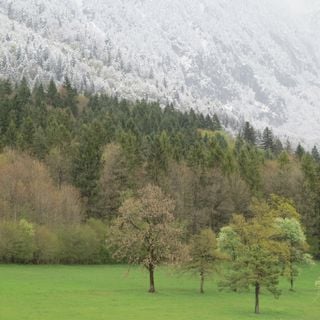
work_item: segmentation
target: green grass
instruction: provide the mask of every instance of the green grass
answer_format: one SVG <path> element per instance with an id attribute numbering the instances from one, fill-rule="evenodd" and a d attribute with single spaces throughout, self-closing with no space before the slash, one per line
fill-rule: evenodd
<path id="1" fill-rule="evenodd" d="M 253 314 L 253 293 L 246 293 L 242 294 L 225 292 L 218 292 L 215 281 L 209 281 L 206 286 L 206 294 L 202 295 L 198 294 L 198 282 L 195 277 L 171 275 L 167 269 L 158 270 L 156 274 L 156 282 L 158 293 L 153 295 L 147 293 L 148 281 L 147 274 L 139 268 L 132 268 L 128 274 L 128 267 L 112 266 L 10 266 L 2 265 L 0 269 L 0 320 L 100 320 L 105 319 L 116 320 L 123 319 L 141 320 L 145 319 L 158 320 L 222 320 L 261 319 L 320 320 L 320 295 L 314 287 L 314 283 L 320 274 L 320 265 L 315 266 L 304 269 L 296 284 L 297 292 L 288 292 L 288 284 L 284 281 L 281 285 L 283 293 L 280 299 L 276 300 L 266 293 L 261 296 L 261 315 L 257 316 Z"/>

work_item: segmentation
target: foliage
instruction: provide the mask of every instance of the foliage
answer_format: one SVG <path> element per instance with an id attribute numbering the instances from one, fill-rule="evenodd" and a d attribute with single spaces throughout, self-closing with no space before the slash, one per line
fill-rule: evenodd
<path id="1" fill-rule="evenodd" d="M 165 195 L 159 187 L 153 185 L 149 185 L 138 192 L 137 197 L 130 198 L 125 201 L 119 210 L 119 215 L 115 220 L 111 226 L 109 239 L 111 247 L 115 248 L 114 257 L 120 261 L 126 261 L 131 264 L 140 264 L 148 269 L 150 277 L 150 293 L 155 291 L 153 275 L 155 268 L 164 262 L 173 261 L 180 247 L 181 230 L 176 225 L 173 214 L 174 206 L 173 201 Z"/>
<path id="2" fill-rule="evenodd" d="M 298 265 L 304 263 L 309 263 L 310 260 L 308 255 L 306 254 L 307 248 L 306 237 L 298 220 L 294 218 L 280 218 L 280 217 L 275 220 L 277 226 L 280 230 L 280 237 L 281 241 L 285 241 L 287 244 L 289 249 L 288 256 L 285 263 L 284 269 L 284 273 L 288 278 L 290 282 L 291 286 L 290 290 L 293 290 L 294 282 L 295 278 L 299 275 Z"/>
<path id="3" fill-rule="evenodd" d="M 33 225 L 22 219 L 19 223 L 9 222 L 5 222 L 0 224 L 0 253 L 1 261 L 7 263 L 31 263 L 33 259 L 33 254 L 35 245 L 34 242 L 34 230 Z"/>
<path id="4" fill-rule="evenodd" d="M 79 202 L 79 195 L 76 189 L 69 185 L 61 185 L 60 189 L 56 186 L 44 164 L 24 154 L 20 154 L 13 151 L 9 151 L 4 154 L 2 163 L 0 163 L 0 215 L 1 219 L 17 221 L 24 218 L 34 223 L 49 225 L 76 224 L 80 222 L 82 218 L 81 205 Z"/>
<path id="5" fill-rule="evenodd" d="M 88 264 L 113 263 L 110 252 L 107 249 L 105 244 L 107 240 L 106 235 L 106 225 L 100 221 L 96 220 L 90 220 L 87 224 L 75 226 L 70 225 L 63 228 L 51 228 L 47 226 L 32 224 L 23 219 L 18 222 L 0 222 L 0 263 L 22 263 L 45 264 L 54 264 L 58 263 L 69 264 Z"/>
<path id="6" fill-rule="evenodd" d="M 274 217 L 269 211 L 266 205 L 260 204 L 258 210 L 254 212 L 254 217 L 248 220 L 239 215 L 234 216 L 231 224 L 232 232 L 224 230 L 224 234 L 218 237 L 223 240 L 221 249 L 226 248 L 229 253 L 233 254 L 230 271 L 226 276 L 226 280 L 221 283 L 221 287 L 227 287 L 233 290 L 246 290 L 253 286 L 255 290 L 255 313 L 260 313 L 260 306 L 259 301 L 261 289 L 264 288 L 269 291 L 277 298 L 281 293 L 278 287 L 281 270 L 281 258 L 286 255 L 288 251 L 286 244 L 276 240 L 278 232 L 274 225 Z M 234 248 L 234 254 L 230 249 L 229 243 L 235 243 Z M 229 239 L 224 239 L 227 234 Z"/>
<path id="7" fill-rule="evenodd" d="M 185 266 L 186 270 L 196 273 L 200 276 L 200 293 L 204 293 L 204 283 L 205 279 L 218 270 L 218 263 L 225 257 L 217 250 L 217 243 L 215 234 L 209 229 L 204 229 L 198 234 L 194 236 L 191 240 L 189 247 L 189 253 L 190 257 L 187 262 Z"/>
<path id="8" fill-rule="evenodd" d="M 83 95 L 72 88 L 68 79 L 59 87 L 52 80 L 48 85 L 37 83 L 31 93 L 25 78 L 20 83 L 13 86 L 7 81 L 0 81 L 0 151 L 4 152 L 0 164 L 0 218 L 17 221 L 24 218 L 35 224 L 43 224 L 51 229 L 55 225 L 74 224 L 94 218 L 109 222 L 116 216 L 124 200 L 150 183 L 156 184 L 175 201 L 176 207 L 173 213 L 187 228 L 187 239 L 198 233 L 201 229 L 210 228 L 217 233 L 230 222 L 233 213 L 240 212 L 249 218 L 252 213 L 249 204 L 252 196 L 268 201 L 272 193 L 290 199 L 301 215 L 300 221 L 304 228 L 311 252 L 316 258 L 320 257 L 320 165 L 316 146 L 310 153 L 300 145 L 298 154 L 293 153 L 288 141 L 285 148 L 269 127 L 261 133 L 246 122 L 235 140 L 221 126 L 217 115 L 205 116 L 194 111 L 182 112 L 174 109 L 173 105 L 161 106 L 156 102 L 122 100 L 102 94 L 89 94 Z M 289 205 L 282 210 L 290 210 Z"/>
<path id="9" fill-rule="evenodd" d="M 240 238 L 239 236 L 234 229 L 230 226 L 227 226 L 222 228 L 218 235 L 217 241 L 219 250 L 222 252 L 226 253 L 231 259 L 231 261 L 235 261 L 237 258 L 237 254 L 236 256 L 238 246 L 240 245 Z"/>

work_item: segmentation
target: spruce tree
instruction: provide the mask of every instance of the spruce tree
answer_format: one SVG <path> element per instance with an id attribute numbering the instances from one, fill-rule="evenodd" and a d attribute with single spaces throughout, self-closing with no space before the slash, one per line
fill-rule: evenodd
<path id="1" fill-rule="evenodd" d="M 267 127 L 266 127 L 263 132 L 262 139 L 262 146 L 265 151 L 273 152 L 274 150 L 274 139 L 273 135 L 272 130 Z"/>
<path id="2" fill-rule="evenodd" d="M 313 157 L 315 161 L 320 162 L 320 155 L 318 150 L 316 146 L 314 146 L 312 150 L 312 157 Z"/>
<path id="3" fill-rule="evenodd" d="M 305 150 L 300 143 L 299 143 L 295 152 L 295 155 L 301 160 L 304 154 L 305 154 Z"/>
<path id="4" fill-rule="evenodd" d="M 59 96 L 57 88 L 55 82 L 51 78 L 49 85 L 47 93 L 47 102 L 48 104 L 53 106 L 54 107 L 58 107 L 59 103 Z"/>
<path id="5" fill-rule="evenodd" d="M 73 115 L 76 116 L 78 115 L 77 98 L 77 91 L 76 89 L 72 87 L 71 83 L 68 77 L 66 77 L 63 86 L 64 91 L 65 89 L 64 96 L 64 105 L 65 107 L 70 109 Z"/>
<path id="6" fill-rule="evenodd" d="M 94 124 L 82 126 L 78 143 L 74 146 L 74 155 L 72 161 L 72 176 L 74 185 L 79 188 L 82 197 L 87 203 L 87 218 L 94 217 L 99 218 L 103 213 L 97 208 L 99 193 L 99 180 L 103 162 L 102 155 L 104 142 L 103 137 L 103 128 L 97 123 L 92 123 Z"/>
<path id="7" fill-rule="evenodd" d="M 218 131 L 221 130 L 222 130 L 222 126 L 218 117 L 215 113 L 213 116 L 212 123 L 213 121 L 213 126 L 214 130 Z"/>
<path id="8" fill-rule="evenodd" d="M 245 141 L 250 144 L 255 145 L 256 141 L 256 134 L 254 129 L 250 124 L 249 122 L 245 122 L 245 124 L 243 130 L 242 136 Z"/>

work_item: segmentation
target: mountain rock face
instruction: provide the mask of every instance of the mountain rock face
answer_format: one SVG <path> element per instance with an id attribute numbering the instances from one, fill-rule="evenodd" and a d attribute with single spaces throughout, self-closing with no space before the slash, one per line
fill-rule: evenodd
<path id="1" fill-rule="evenodd" d="M 59 82 L 67 75 L 79 89 L 119 95 L 130 99 L 143 98 L 158 100 L 162 103 L 172 102 L 179 108 L 192 108 L 207 113 L 217 112 L 232 127 L 247 119 L 260 129 L 270 125 L 279 136 L 287 135 L 294 139 L 311 144 L 320 142 L 320 11 L 318 1 L 308 0 L 162 0 L 53 0 L 0 0 L 0 75 L 18 81 L 25 75 L 33 86 L 38 81 L 48 82 L 52 78 Z"/>

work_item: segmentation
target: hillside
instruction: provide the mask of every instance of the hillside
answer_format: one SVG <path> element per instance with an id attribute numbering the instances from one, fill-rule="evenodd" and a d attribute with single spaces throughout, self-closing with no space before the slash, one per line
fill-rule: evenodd
<path id="1" fill-rule="evenodd" d="M 286 136 L 310 144 L 319 143 L 320 60 L 318 11 L 314 1 L 308 0 L 304 11 L 290 5 L 291 1 L 220 0 L 216 1 L 204 0 L 165 0 L 161 1 L 125 0 L 64 1 L 30 0 L 0 0 L 0 75 L 18 81 L 24 75 L 28 77 L 32 86 L 38 81 L 48 82 L 51 77 L 61 83 L 66 74 L 79 89 L 120 95 L 129 99 L 144 98 L 159 100 L 163 104 L 170 101 L 180 108 L 192 107 L 206 113 L 218 113 L 223 122 L 232 128 L 245 119 L 262 128 L 269 124 L 279 136 Z"/>

